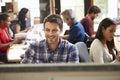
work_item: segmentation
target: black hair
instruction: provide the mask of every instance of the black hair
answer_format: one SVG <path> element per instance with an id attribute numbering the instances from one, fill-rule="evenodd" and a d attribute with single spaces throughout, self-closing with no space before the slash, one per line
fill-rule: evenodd
<path id="1" fill-rule="evenodd" d="M 24 30 L 26 28 L 25 17 L 26 19 L 26 14 L 29 10 L 26 8 L 22 8 L 19 13 L 18 16 L 18 21 L 21 26 L 21 30 Z"/>
<path id="2" fill-rule="evenodd" d="M 107 28 L 111 25 L 116 25 L 115 21 L 113 21 L 113 20 L 109 18 L 106 18 L 102 20 L 99 25 L 98 28 L 95 38 L 98 38 L 100 40 L 104 39 L 103 33 L 102 30 Z"/>
<path id="3" fill-rule="evenodd" d="M 0 14 L 0 24 L 2 20 L 3 21 L 8 20 L 6 19 L 10 16 L 4 13 L 2 14 Z"/>

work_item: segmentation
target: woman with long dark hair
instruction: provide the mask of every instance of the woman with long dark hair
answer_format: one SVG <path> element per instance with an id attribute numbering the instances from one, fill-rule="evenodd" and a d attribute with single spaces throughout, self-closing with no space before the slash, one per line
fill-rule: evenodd
<path id="1" fill-rule="evenodd" d="M 99 63 L 104 63 L 115 62 L 119 62 L 120 60 L 120 56 L 116 58 L 117 52 L 115 51 L 114 38 L 113 40 L 114 36 L 114 33 L 116 29 L 116 23 L 112 20 L 108 18 L 103 19 L 100 23 L 95 37 L 95 39 L 92 43 L 90 49 L 90 57 L 92 62 Z"/>
<path id="2" fill-rule="evenodd" d="M 19 13 L 18 16 L 18 22 L 15 26 L 15 33 L 22 32 L 27 32 L 31 27 L 30 15 L 30 11 L 26 8 L 22 8 Z"/>

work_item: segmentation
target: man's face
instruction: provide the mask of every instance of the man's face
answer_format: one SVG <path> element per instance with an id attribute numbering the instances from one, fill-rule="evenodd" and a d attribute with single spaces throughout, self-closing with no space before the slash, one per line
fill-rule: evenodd
<path id="1" fill-rule="evenodd" d="M 60 31 L 59 25 L 57 23 L 51 22 L 46 22 L 44 26 L 44 30 L 46 39 L 49 45 L 50 44 L 55 44 L 59 42 L 59 38 L 60 34 L 62 31 L 61 29 Z"/>
<path id="2" fill-rule="evenodd" d="M 92 13 L 92 15 L 91 19 L 93 20 L 98 17 L 99 13 Z"/>

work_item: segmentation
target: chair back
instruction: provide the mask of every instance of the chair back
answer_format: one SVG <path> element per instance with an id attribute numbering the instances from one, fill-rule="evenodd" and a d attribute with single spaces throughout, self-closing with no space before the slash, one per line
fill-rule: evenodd
<path id="1" fill-rule="evenodd" d="M 85 43 L 83 42 L 77 42 L 75 45 L 77 46 L 79 54 L 80 60 L 80 62 L 90 62 L 90 57 L 89 56 L 87 47 Z"/>

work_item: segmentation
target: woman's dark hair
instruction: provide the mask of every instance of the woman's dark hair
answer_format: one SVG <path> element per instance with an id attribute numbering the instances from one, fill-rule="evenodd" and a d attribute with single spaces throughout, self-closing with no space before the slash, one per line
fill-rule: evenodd
<path id="1" fill-rule="evenodd" d="M 61 31 L 63 28 L 63 22 L 60 16 L 56 14 L 51 14 L 53 15 L 48 15 L 44 20 L 44 25 L 45 27 L 45 23 L 48 22 L 53 22 L 58 24 Z"/>
<path id="2" fill-rule="evenodd" d="M 100 40 L 104 39 L 103 32 L 102 31 L 103 29 L 107 29 L 110 25 L 116 25 L 116 24 L 113 20 L 109 18 L 106 18 L 102 20 L 99 25 L 98 28 L 95 38 L 98 38 Z"/>
<path id="3" fill-rule="evenodd" d="M 109 50 L 109 53 L 112 54 L 113 58 L 114 61 L 115 59 L 115 55 L 113 51 L 114 49 L 117 53 L 117 50 L 115 48 L 114 39 L 110 40 L 112 41 L 107 41 L 106 43 Z"/>
<path id="4" fill-rule="evenodd" d="M 111 26 L 109 25 L 116 25 L 116 24 L 113 20 L 109 18 L 106 18 L 102 20 L 99 25 L 98 28 L 95 38 L 99 39 L 100 41 L 104 39 L 103 32 L 102 33 L 103 29 L 107 29 L 107 28 Z M 112 41 L 106 41 L 107 46 L 109 50 L 109 53 L 113 55 L 113 59 L 115 59 L 115 55 L 113 51 L 113 49 L 115 49 L 114 39 L 110 40 Z"/>
<path id="5" fill-rule="evenodd" d="M 0 24 L 2 20 L 3 21 L 8 20 L 6 19 L 10 16 L 4 13 L 2 14 L 0 14 Z"/>
<path id="6" fill-rule="evenodd" d="M 26 8 L 22 8 L 19 13 L 18 16 L 18 21 L 21 26 L 21 30 L 24 30 L 26 28 L 25 17 L 26 19 L 26 14 L 29 10 Z"/>

